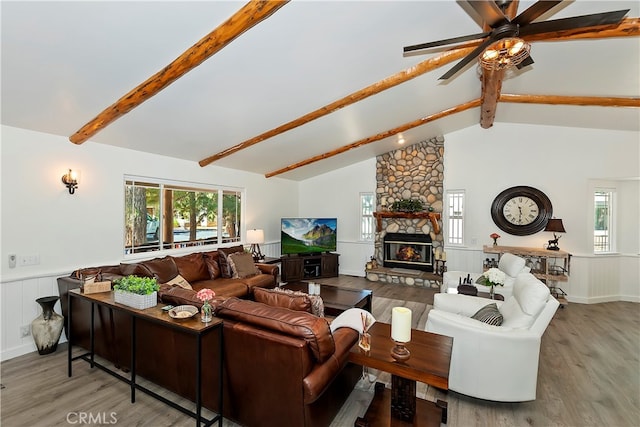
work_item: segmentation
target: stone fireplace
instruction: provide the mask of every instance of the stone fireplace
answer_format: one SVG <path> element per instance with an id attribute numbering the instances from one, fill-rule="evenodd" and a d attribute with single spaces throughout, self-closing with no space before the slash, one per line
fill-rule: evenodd
<path id="1" fill-rule="evenodd" d="M 416 215 L 403 213 L 396 215 L 389 209 L 393 202 L 405 199 L 420 199 L 426 207 L 440 218 L 443 208 L 444 150 L 444 138 L 439 136 L 378 156 L 376 160 L 376 212 L 381 213 L 375 236 L 375 250 L 374 257 L 381 268 L 367 271 L 366 277 L 370 280 L 375 281 L 422 286 L 429 286 L 433 280 L 433 251 L 443 246 L 443 235 L 440 229 L 441 223 L 435 224 L 436 219 L 423 212 Z M 416 262 L 410 259 L 397 259 L 398 250 L 401 258 L 417 258 L 419 253 L 420 260 Z M 385 245 L 385 241 L 405 242 L 394 245 Z M 390 259 L 394 250 L 395 260 Z"/>

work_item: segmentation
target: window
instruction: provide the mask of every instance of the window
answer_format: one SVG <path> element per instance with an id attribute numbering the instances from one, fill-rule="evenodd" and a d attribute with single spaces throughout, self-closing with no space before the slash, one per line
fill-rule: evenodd
<path id="1" fill-rule="evenodd" d="M 240 241 L 241 213 L 241 203 L 243 196 L 243 190 L 193 184 L 189 184 L 125 177 L 125 207 L 124 248 L 125 254 L 160 250 Z"/>
<path id="2" fill-rule="evenodd" d="M 360 193 L 360 240 L 365 241 L 374 241 L 374 220 L 373 213 L 375 200 L 374 193 Z"/>
<path id="3" fill-rule="evenodd" d="M 596 189 L 594 193 L 594 253 L 606 253 L 615 251 L 613 243 L 613 211 L 614 191 L 610 189 Z"/>
<path id="4" fill-rule="evenodd" d="M 447 192 L 447 243 L 451 245 L 462 245 L 464 242 L 464 198 L 465 194 L 463 190 L 452 190 Z"/>

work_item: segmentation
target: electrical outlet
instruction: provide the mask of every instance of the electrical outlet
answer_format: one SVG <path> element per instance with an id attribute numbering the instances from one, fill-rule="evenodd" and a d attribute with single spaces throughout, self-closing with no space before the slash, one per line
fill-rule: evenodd
<path id="1" fill-rule="evenodd" d="M 24 325 L 26 326 L 21 326 L 20 330 L 21 338 L 27 337 L 31 335 L 30 325 Z"/>
<path id="2" fill-rule="evenodd" d="M 471 238 L 471 244 L 475 246 L 476 244 L 477 246 L 477 238 Z"/>
<path id="3" fill-rule="evenodd" d="M 36 265 L 40 264 L 40 261 L 39 254 L 34 254 L 30 255 L 22 255 L 18 257 L 18 262 L 20 266 L 25 266 Z"/>
<path id="4" fill-rule="evenodd" d="M 9 258 L 8 263 L 9 261 L 9 268 L 16 268 L 17 258 L 16 254 L 11 254 L 7 257 Z"/>

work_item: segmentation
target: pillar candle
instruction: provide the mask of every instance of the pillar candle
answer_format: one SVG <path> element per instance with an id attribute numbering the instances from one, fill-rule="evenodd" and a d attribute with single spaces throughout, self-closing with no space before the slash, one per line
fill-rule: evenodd
<path id="1" fill-rule="evenodd" d="M 394 307 L 392 310 L 392 315 L 391 336 L 394 341 L 405 343 L 411 341 L 411 320 L 412 314 L 411 310 L 405 307 Z"/>
<path id="2" fill-rule="evenodd" d="M 442 261 L 446 261 L 446 253 L 444 250 L 441 255 L 441 259 Z"/>

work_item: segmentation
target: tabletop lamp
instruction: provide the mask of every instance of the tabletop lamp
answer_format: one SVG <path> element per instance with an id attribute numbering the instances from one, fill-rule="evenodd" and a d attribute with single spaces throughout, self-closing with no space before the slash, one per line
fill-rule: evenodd
<path id="1" fill-rule="evenodd" d="M 556 233 L 564 233 L 566 232 L 561 219 L 557 219 L 549 219 L 546 226 L 544 231 L 553 232 L 554 239 L 548 241 L 548 245 L 547 249 L 550 250 L 555 250 L 555 251 L 559 250 L 558 241 L 561 236 L 556 235 Z"/>
<path id="2" fill-rule="evenodd" d="M 255 262 L 264 259 L 264 255 L 261 253 L 259 244 L 264 242 L 264 231 L 261 229 L 254 229 L 250 230 L 247 230 L 247 243 L 251 244 L 250 248 L 251 254 Z"/>

